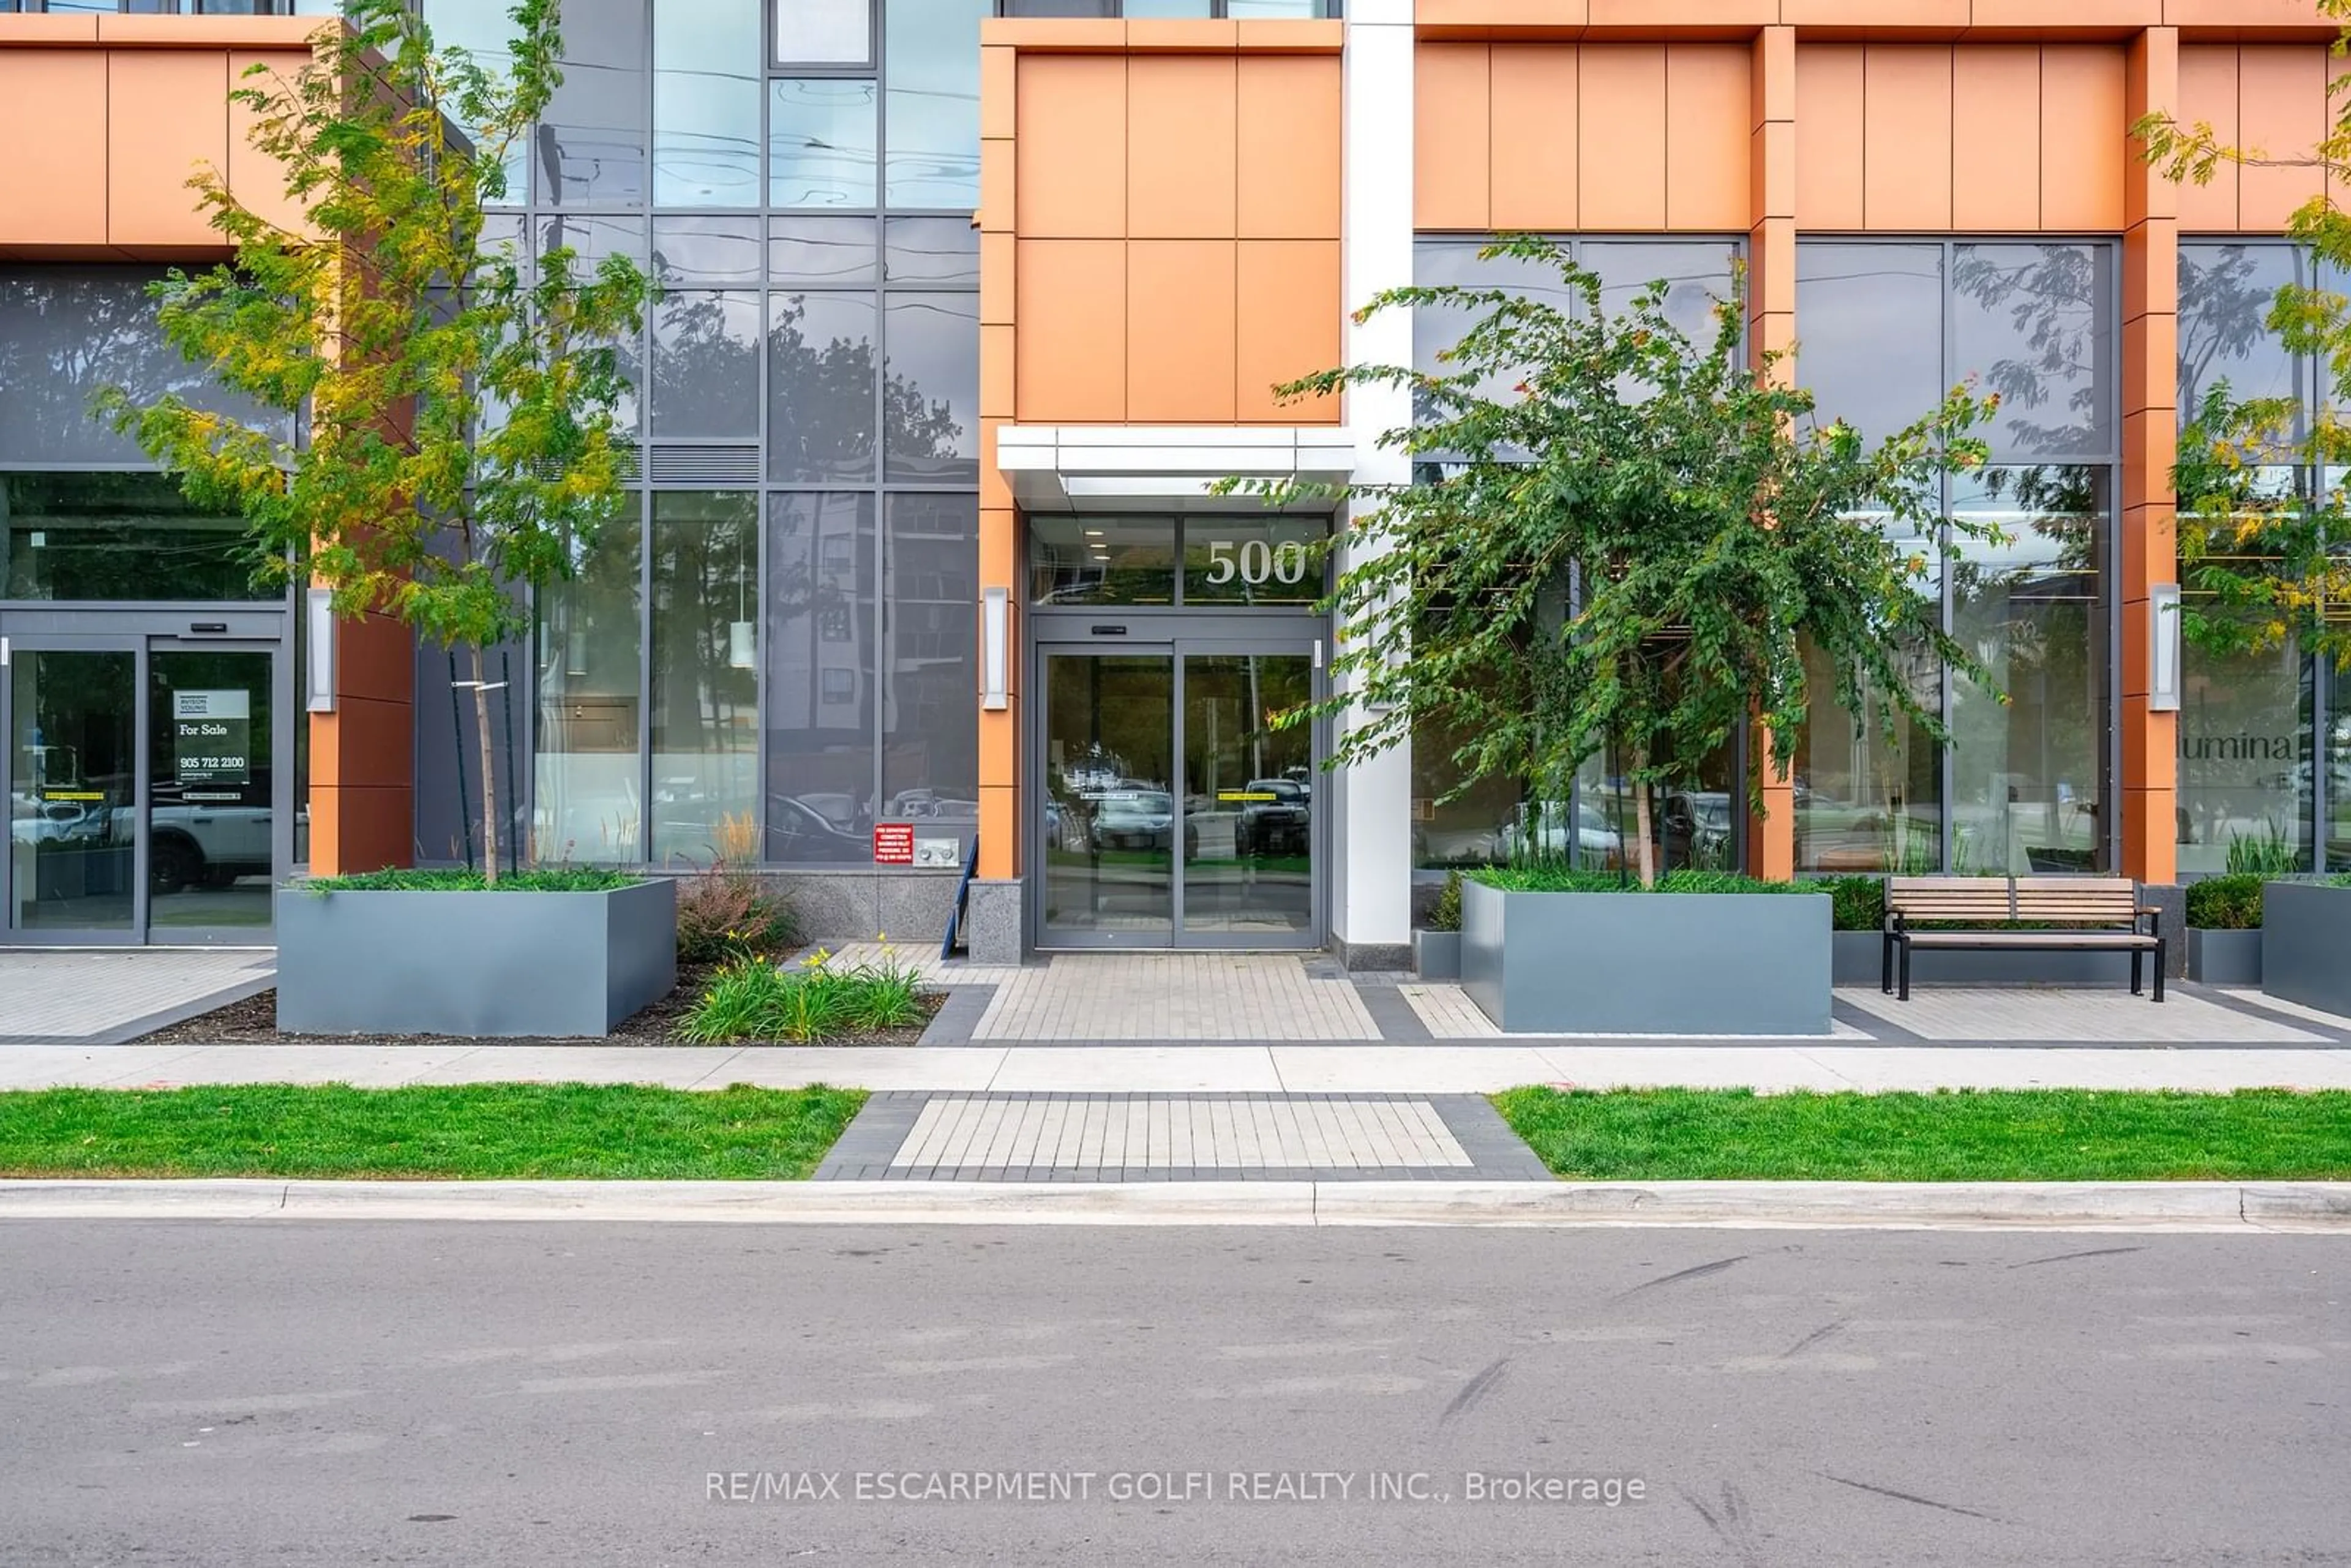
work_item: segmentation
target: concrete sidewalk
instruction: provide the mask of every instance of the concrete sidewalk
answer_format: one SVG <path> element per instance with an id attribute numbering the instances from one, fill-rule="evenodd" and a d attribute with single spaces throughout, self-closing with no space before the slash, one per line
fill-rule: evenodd
<path id="1" fill-rule="evenodd" d="M 361 1086 L 512 1082 L 630 1082 L 689 1089 L 828 1083 L 877 1090 L 1048 1092 L 1478 1093 L 1520 1085 L 1751 1087 L 1761 1091 L 2036 1088 L 2224 1090 L 2262 1087 L 2351 1089 L 2351 1050 L 2267 1047 L 2150 1049 L 1844 1045 L 1200 1045 L 1160 1047 L 985 1046 L 880 1048 L 519 1046 L 21 1046 L 0 1048 L 0 1090 L 76 1086 L 125 1088 L 256 1082 L 345 1082 Z"/>
<path id="2" fill-rule="evenodd" d="M 0 1219 L 550 1221 L 743 1223 L 1352 1226 L 1382 1225 L 2245 1232 L 2351 1232 L 2351 1183 L 1949 1183 L 1656 1182 L 1646 1183 L 1191 1182 L 1093 1186 L 881 1182 L 309 1181 L 221 1180 L 0 1181 Z"/>

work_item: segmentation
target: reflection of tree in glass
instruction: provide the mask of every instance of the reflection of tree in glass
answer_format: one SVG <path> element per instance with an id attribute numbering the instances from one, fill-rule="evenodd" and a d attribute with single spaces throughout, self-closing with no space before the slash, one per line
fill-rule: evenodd
<path id="1" fill-rule="evenodd" d="M 2023 351 L 1973 369 L 2001 399 L 2002 445 L 2026 453 L 2079 454 L 2103 447 L 2098 340 L 2103 320 L 2102 254 L 2095 246 L 2043 243 L 2040 245 L 1959 246 L 1953 259 L 1952 286 L 1959 297 L 1975 301 L 1988 316 L 2004 311 L 2010 331 Z"/>
<path id="2" fill-rule="evenodd" d="M 2274 285 L 2263 276 L 2257 254 L 2241 246 L 2185 249 L 2179 267 L 2178 403 L 2183 423 L 2200 406 L 2210 386 L 2222 378 L 2214 371 L 2215 361 L 2243 362 L 2273 334 L 2266 322 L 2274 299 Z"/>
<path id="3" fill-rule="evenodd" d="M 154 272 L 37 269 L 0 278 L 0 318 L 10 324 L 0 335 L 0 385 L 9 401 L 5 424 L 12 451 L 53 459 L 132 454 L 136 446 L 113 435 L 92 416 L 92 399 L 102 388 L 119 384 L 143 404 L 174 393 L 196 407 L 228 413 L 249 422 L 283 427 L 284 421 L 219 388 L 204 366 L 189 362 L 163 335 L 144 286 Z"/>
<path id="4" fill-rule="evenodd" d="M 777 318 L 768 331 L 771 474 L 867 478 L 874 470 L 873 423 L 875 351 L 871 333 L 856 339 L 836 335 L 820 343 L 809 330 L 810 296 L 775 296 Z M 917 463 L 951 458 L 962 427 L 947 402 L 929 400 L 909 375 L 893 371 L 883 380 L 882 415 L 888 449 Z M 845 296 L 870 306 L 872 296 Z"/>

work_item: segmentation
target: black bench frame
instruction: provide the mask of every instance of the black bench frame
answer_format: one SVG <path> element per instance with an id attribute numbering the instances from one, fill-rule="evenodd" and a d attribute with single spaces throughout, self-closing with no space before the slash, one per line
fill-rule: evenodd
<path id="1" fill-rule="evenodd" d="M 2151 906 L 2136 906 L 2127 928 L 2116 924 L 2033 931 L 2011 929 L 1915 933 L 1908 928 L 1908 915 L 1891 907 L 1892 891 L 1889 883 L 1887 911 L 1882 935 L 1882 994 L 1896 994 L 1899 1000 L 1910 1000 L 1913 937 L 1927 936 L 1928 947 L 1963 950 L 2082 951 L 2116 950 L 2117 944 L 2067 940 L 2088 936 L 2113 936 L 2126 931 L 2144 939 L 2127 948 L 2131 961 L 2131 995 L 2144 994 L 2143 963 L 2149 951 L 2155 956 L 2152 1001 L 2164 1002 L 2167 941 L 2161 931 L 2161 910 Z M 2035 918 L 2023 911 L 2013 875 L 2007 880 L 2011 919 Z M 1987 937 L 1998 940 L 1970 941 L 1970 937 Z M 2140 932 L 2140 921 L 2147 921 L 2147 930 Z M 1896 949 L 1899 953 L 1897 993 Z"/>

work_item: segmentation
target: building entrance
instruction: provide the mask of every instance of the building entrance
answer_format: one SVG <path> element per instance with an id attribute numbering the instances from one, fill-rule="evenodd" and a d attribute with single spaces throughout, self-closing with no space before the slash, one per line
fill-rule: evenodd
<path id="1" fill-rule="evenodd" d="M 168 636 L 83 628 L 0 632 L 0 780 L 9 803 L 9 850 L 0 868 L 0 941 L 10 945 L 265 944 L 272 940 L 272 891 L 294 861 L 290 799 L 294 735 L 279 642 L 218 636 Z"/>
<path id="2" fill-rule="evenodd" d="M 1320 695 L 1320 660 L 1311 639 L 1183 641 L 1153 646 L 1047 645 L 1039 648 L 1041 820 L 1033 824 L 1041 885 L 1036 941 L 1040 947 L 1314 947 L 1323 941 L 1323 823 L 1316 809 L 1319 750 L 1312 723 L 1277 727 L 1276 718 Z"/>

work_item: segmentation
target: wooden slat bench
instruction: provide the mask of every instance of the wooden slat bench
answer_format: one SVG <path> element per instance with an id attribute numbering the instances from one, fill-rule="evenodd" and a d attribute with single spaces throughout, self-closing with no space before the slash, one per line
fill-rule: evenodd
<path id="1" fill-rule="evenodd" d="M 1909 999 L 1912 948 L 2127 952 L 2131 958 L 2131 994 L 2142 993 L 2144 960 L 2150 951 L 2155 956 L 2153 1000 L 2163 1001 L 2166 945 L 2158 910 L 2140 906 L 2136 885 L 2128 879 L 2062 876 L 2009 878 L 1935 876 L 1889 878 L 1886 883 L 1883 951 L 1882 991 L 1896 992 L 1902 1000 Z M 1990 928 L 2016 921 L 2051 923 L 2056 928 L 2035 930 Z M 1973 928 L 1918 930 L 1921 922 L 1968 923 Z"/>

